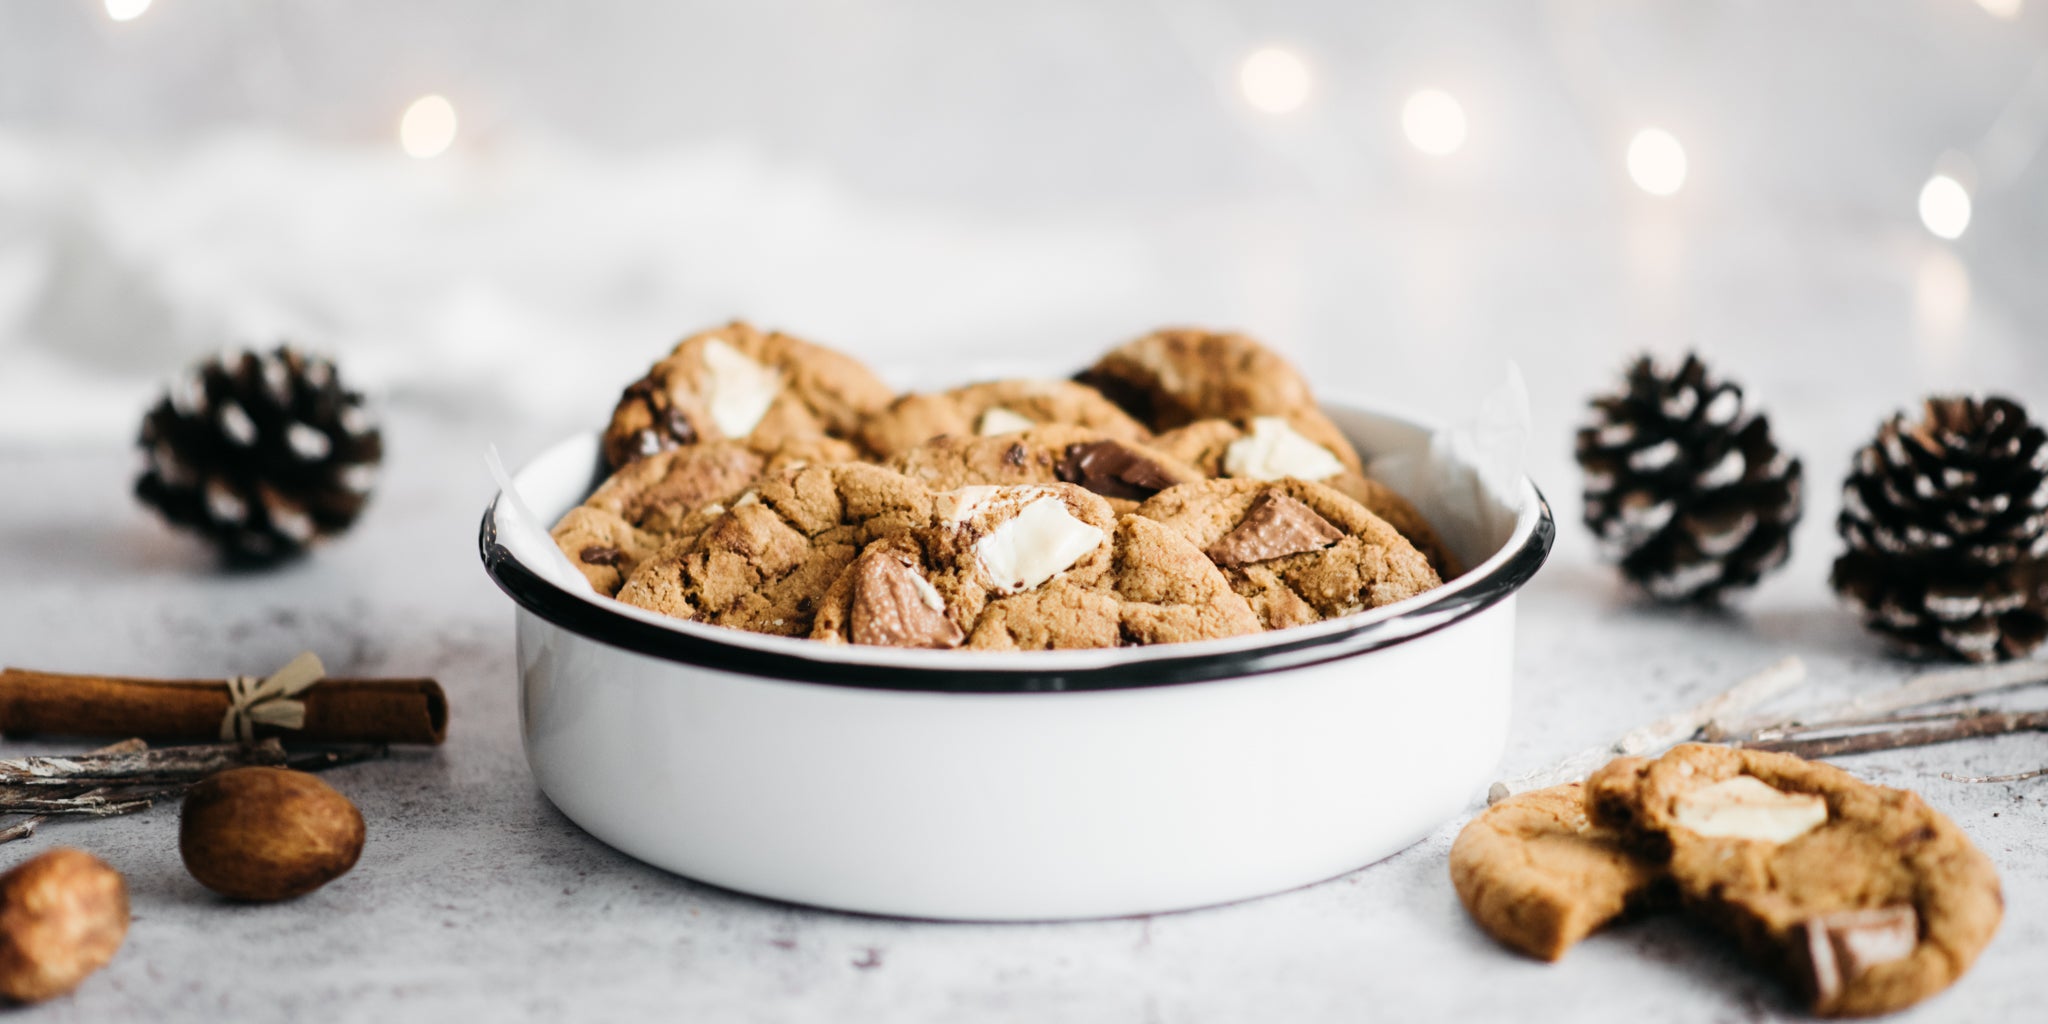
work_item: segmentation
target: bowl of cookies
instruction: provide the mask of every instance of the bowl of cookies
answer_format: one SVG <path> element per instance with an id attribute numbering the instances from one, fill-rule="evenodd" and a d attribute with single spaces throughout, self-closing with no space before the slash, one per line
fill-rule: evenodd
<path id="1" fill-rule="evenodd" d="M 1464 809 L 1490 778 L 1507 738 L 1516 593 L 1546 560 L 1555 526 L 1534 484 L 1443 429 L 1311 393 L 1302 375 L 1271 349 L 1239 333 L 1166 329 L 1113 348 L 1077 374 L 900 394 L 847 354 L 737 322 L 689 337 L 624 391 L 605 429 L 564 439 L 517 469 L 483 516 L 484 567 L 515 605 L 521 724 L 528 761 L 547 798 L 593 836 L 641 860 L 711 884 L 780 900 L 861 912 L 936 919 L 1035 920 L 1144 914 L 1229 902 L 1325 880 L 1392 854 Z"/>

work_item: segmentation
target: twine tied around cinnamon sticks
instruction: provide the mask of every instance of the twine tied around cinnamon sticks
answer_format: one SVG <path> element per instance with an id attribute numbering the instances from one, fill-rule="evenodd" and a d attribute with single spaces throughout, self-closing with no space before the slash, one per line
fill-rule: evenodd
<path id="1" fill-rule="evenodd" d="M 255 725 L 260 723 L 290 730 L 301 730 L 305 725 L 306 707 L 304 702 L 293 698 L 322 680 L 326 675 L 324 665 L 312 651 L 302 653 L 267 678 L 260 680 L 252 676 L 234 676 L 226 681 L 230 705 L 220 723 L 220 740 L 254 742 Z"/>
<path id="2" fill-rule="evenodd" d="M 440 685 L 432 679 L 349 679 L 328 677 L 318 657 L 308 651 L 267 677 L 238 676 L 207 679 L 154 679 L 62 674 L 11 668 L 0 670 L 0 731 L 10 735 L 45 735 L 135 737 L 152 741 L 254 741 L 261 734 L 289 733 L 294 742 L 440 744 L 446 736 L 448 704 Z"/>

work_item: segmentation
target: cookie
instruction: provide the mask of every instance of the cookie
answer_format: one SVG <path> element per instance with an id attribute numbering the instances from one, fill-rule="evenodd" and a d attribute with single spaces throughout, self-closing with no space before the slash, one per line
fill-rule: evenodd
<path id="1" fill-rule="evenodd" d="M 598 593 L 609 596 L 615 594 L 628 576 L 663 543 L 662 538 L 639 529 L 616 513 L 588 506 L 578 506 L 567 513 L 550 532 L 558 547 Z"/>
<path id="2" fill-rule="evenodd" d="M 752 488 L 764 475 L 807 463 L 853 460 L 857 452 L 849 443 L 822 437 L 792 442 L 768 454 L 737 441 L 715 441 L 673 449 L 633 462 L 618 470 L 553 529 L 557 544 L 600 593 L 612 595 L 645 557 L 667 542 L 699 532 L 712 516 Z"/>
<path id="3" fill-rule="evenodd" d="M 1758 961 L 1788 980 L 1821 1016 L 1861 1016 L 1892 1012 L 1918 1002 L 1953 984 L 1990 940 L 2002 917 L 2002 896 L 1995 868 L 1955 825 L 1912 792 L 1870 785 L 1841 770 L 1784 754 L 1687 743 L 1655 760 L 1620 758 L 1594 773 L 1585 786 L 1590 819 L 1620 832 L 1641 852 L 1664 860 L 1686 908 L 1733 936 Z"/>
<path id="4" fill-rule="evenodd" d="M 1066 425 L 1047 425 L 989 437 L 950 435 L 937 437 L 900 452 L 885 464 L 940 491 L 967 486 L 1067 483 L 1079 485 L 1105 498 L 1118 513 L 1131 511 L 1138 503 L 1169 486 L 1208 478 L 1201 470 L 1136 441 L 1118 439 L 1090 428 Z"/>
<path id="5" fill-rule="evenodd" d="M 1276 479 L 1290 476 L 1320 482 L 1355 499 L 1395 527 L 1426 555 L 1441 578 L 1448 580 L 1462 573 L 1462 565 L 1420 512 L 1398 492 L 1359 471 L 1359 457 L 1335 426 L 1320 417 L 1254 417 L 1242 425 L 1228 420 L 1204 419 L 1156 436 L 1151 446 L 1195 466 L 1209 476 L 1258 479 Z"/>
<path id="6" fill-rule="evenodd" d="M 1425 557 L 1394 528 L 1354 500 L 1324 485 L 1292 478 L 1279 480 L 1225 479 L 1183 484 L 1161 492 L 1138 507 L 1136 514 L 1160 522 L 1192 542 L 1219 566 L 1235 591 L 1245 597 L 1268 629 L 1306 624 L 1390 604 L 1432 589 L 1441 582 Z"/>
<path id="7" fill-rule="evenodd" d="M 670 542 L 641 562 L 616 595 L 620 601 L 679 618 L 777 635 L 802 636 L 810 634 L 818 601 L 868 543 L 929 522 L 934 498 L 926 487 L 889 469 L 861 463 L 807 464 L 768 477 L 721 511 L 710 514 L 700 533 Z"/>
<path id="8" fill-rule="evenodd" d="M 1246 420 L 1254 416 L 1283 416 L 1315 413 L 1316 404 L 1306 381 L 1295 368 L 1275 352 L 1244 334 L 1187 328 L 1163 329 L 1115 348 L 1077 376 L 1077 381 L 1091 386 L 1153 431 L 1169 430 L 1202 419 Z"/>
<path id="9" fill-rule="evenodd" d="M 1257 631 L 1261 626 L 1249 606 L 1193 544 L 1157 523 L 1133 516 L 1114 517 L 1103 498 L 1071 484 L 972 487 L 939 495 L 927 526 L 873 542 L 834 584 L 821 603 L 811 635 L 819 640 L 894 646 L 1015 650 L 1084 648 L 1211 639 Z"/>
<path id="10" fill-rule="evenodd" d="M 1489 934 L 1507 946 L 1542 960 L 1555 961 L 1580 940 L 1618 919 L 1672 902 L 1669 877 L 1661 865 L 1628 849 L 1614 832 L 1593 826 L 1586 815 L 1582 783 L 1573 783 L 1515 795 L 1481 812 L 1462 829 L 1449 852 L 1449 870 L 1455 890 L 1471 917 Z"/>
<path id="11" fill-rule="evenodd" d="M 904 395 L 860 425 L 858 436 L 865 449 L 883 461 L 939 436 L 988 437 L 1012 434 L 1042 425 L 1059 424 L 1083 427 L 1115 440 L 1140 441 L 1151 435 L 1147 429 L 1093 389 L 1069 380 L 1016 379 L 981 383 L 938 393 Z"/>
<path id="12" fill-rule="evenodd" d="M 893 391 L 864 366 L 846 355 L 776 332 L 764 332 L 738 321 L 685 339 L 641 379 L 625 389 L 604 435 L 604 456 L 613 468 L 676 447 L 723 439 L 743 440 L 758 448 L 771 451 L 787 443 L 823 437 L 850 437 L 860 421 L 891 403 Z"/>

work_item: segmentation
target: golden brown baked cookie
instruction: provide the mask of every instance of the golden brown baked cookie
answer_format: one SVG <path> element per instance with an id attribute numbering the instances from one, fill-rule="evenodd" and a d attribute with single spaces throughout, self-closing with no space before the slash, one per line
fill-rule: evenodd
<path id="1" fill-rule="evenodd" d="M 898 453 L 884 464 L 941 491 L 967 486 L 1073 483 L 1101 495 L 1120 513 L 1134 509 L 1138 502 L 1169 486 L 1208 478 L 1206 474 L 1184 462 L 1135 441 L 1115 438 L 1089 427 L 1053 424 L 995 436 L 943 435 Z"/>
<path id="2" fill-rule="evenodd" d="M 795 441 L 766 454 L 740 441 L 716 441 L 676 448 L 627 464 L 605 481 L 582 505 L 568 513 L 552 532 L 558 546 L 601 594 L 614 595 L 639 562 L 665 544 L 697 534 L 729 503 L 743 496 L 764 476 L 808 463 L 852 460 L 856 450 L 847 442 L 821 437 Z"/>
<path id="3" fill-rule="evenodd" d="M 1059 424 L 1083 427 L 1115 440 L 1140 441 L 1150 436 L 1149 431 L 1093 389 L 1070 380 L 1014 379 L 980 383 L 942 392 L 904 395 L 860 424 L 858 438 L 870 453 L 885 460 L 939 436 L 988 437 L 1007 435 L 1044 425 Z"/>
<path id="4" fill-rule="evenodd" d="M 1320 415 L 1305 378 L 1280 355 L 1247 335 L 1190 328 L 1164 328 L 1113 349 L 1075 379 L 1091 386 L 1153 431 L 1166 431 L 1204 418 L 1244 420 L 1254 416 Z"/>
<path id="5" fill-rule="evenodd" d="M 1573 783 L 1515 795 L 1481 812 L 1462 829 L 1449 852 L 1449 870 L 1455 890 L 1470 915 L 1488 933 L 1506 945 L 1539 959 L 1554 961 L 1587 935 L 1625 916 L 1671 902 L 1670 881 L 1662 866 L 1630 850 L 1610 831 L 1592 826 L 1587 817 L 1582 784 Z"/>
<path id="6" fill-rule="evenodd" d="M 938 496 L 930 524 L 871 543 L 821 600 L 811 635 L 820 640 L 898 646 L 1012 650 L 1096 647 L 1209 639 L 1257 631 L 1260 622 L 1220 573 L 1190 542 L 1155 522 L 1132 516 L 1114 517 L 1102 498 L 1078 487 L 1056 484 L 968 488 Z"/>
<path id="7" fill-rule="evenodd" d="M 670 542 L 641 563 L 618 593 L 618 600 L 679 618 L 785 636 L 808 635 L 819 599 L 868 543 L 876 539 L 905 532 L 930 520 L 933 497 L 926 487 L 893 471 L 862 463 L 807 464 L 768 477 L 721 512 L 711 515 L 701 533 Z"/>
<path id="8" fill-rule="evenodd" d="M 598 593 L 612 596 L 642 561 L 654 553 L 663 542 L 662 538 L 639 529 L 615 513 L 590 506 L 579 506 L 570 510 L 553 528 L 551 535 L 557 546 Z"/>
<path id="9" fill-rule="evenodd" d="M 1784 754 L 1687 743 L 1655 760 L 1620 758 L 1594 773 L 1585 786 L 1590 819 L 1621 832 L 1640 852 L 1665 859 L 1686 907 L 1734 937 L 1755 959 L 1783 977 L 1809 1000 L 1812 1011 L 1823 1016 L 1861 1016 L 1893 1012 L 1920 1001 L 1953 984 L 1990 940 L 2002 917 L 2003 901 L 1995 868 L 1955 825 L 1912 792 L 1869 785 L 1841 770 Z"/>
<path id="10" fill-rule="evenodd" d="M 604 436 L 604 455 L 614 468 L 675 447 L 722 439 L 743 440 L 763 450 L 773 450 L 791 442 L 823 437 L 850 437 L 861 419 L 888 405 L 894 393 L 867 368 L 846 355 L 776 332 L 765 332 L 739 321 L 687 338 L 623 393 Z"/>
<path id="11" fill-rule="evenodd" d="M 1268 628 L 1301 625 L 1389 604 L 1434 588 L 1441 582 L 1425 557 L 1394 528 L 1354 500 L 1324 485 L 1292 478 L 1272 481 L 1246 479 L 1201 481 L 1166 489 L 1140 506 L 1136 514 L 1160 522 L 1190 540 L 1224 571 L 1234 590 L 1246 598 Z"/>
<path id="12" fill-rule="evenodd" d="M 1254 417 L 1243 424 L 1221 419 L 1205 419 L 1158 435 L 1150 444 L 1161 451 L 1190 463 L 1211 477 L 1274 479 L 1291 476 L 1320 482 L 1353 498 L 1390 523 L 1426 555 L 1442 579 L 1449 580 L 1463 572 L 1461 564 L 1422 515 L 1404 496 L 1358 470 L 1359 457 L 1334 426 L 1321 417 L 1295 417 Z"/>

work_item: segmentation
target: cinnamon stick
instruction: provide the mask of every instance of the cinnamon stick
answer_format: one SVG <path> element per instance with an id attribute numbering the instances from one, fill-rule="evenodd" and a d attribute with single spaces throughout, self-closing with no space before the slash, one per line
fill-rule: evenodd
<path id="1" fill-rule="evenodd" d="M 233 702 L 224 680 L 174 680 L 65 674 L 10 668 L 0 671 L 0 731 L 10 735 L 131 736 L 152 740 L 217 740 Z M 295 696 L 305 704 L 304 725 L 296 730 L 259 723 L 256 734 L 316 742 L 371 742 L 439 744 L 445 739 L 449 707 L 443 690 L 433 679 L 324 679 Z"/>

